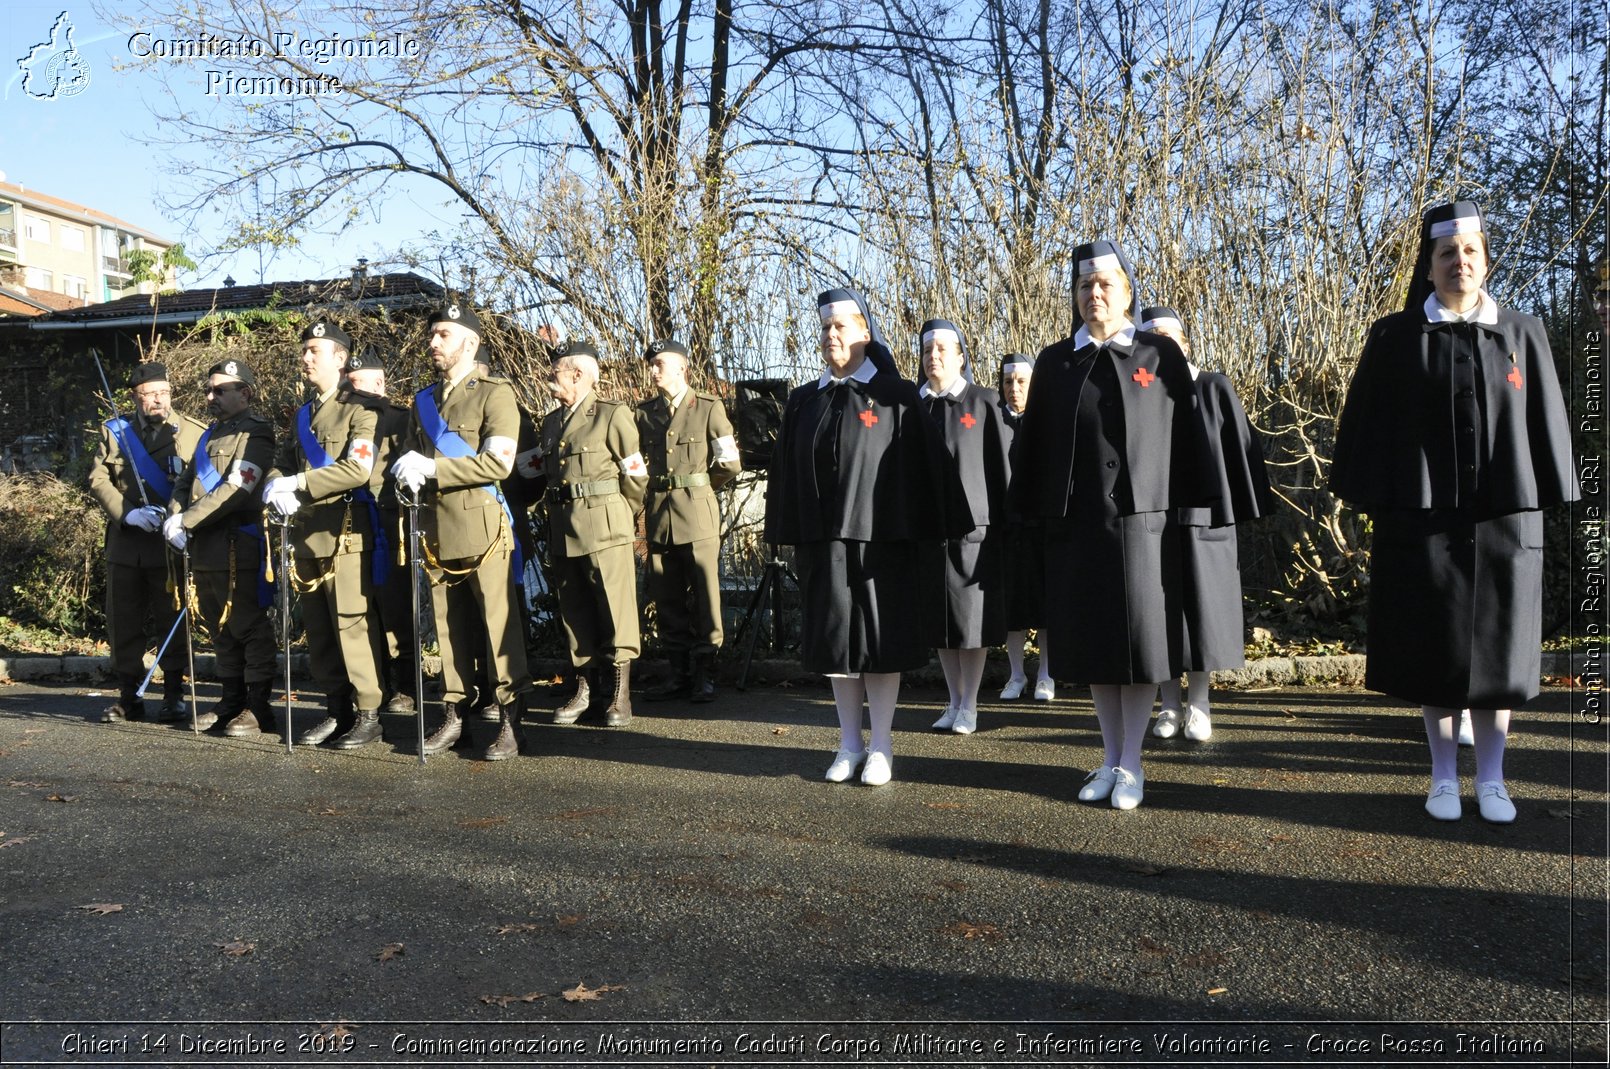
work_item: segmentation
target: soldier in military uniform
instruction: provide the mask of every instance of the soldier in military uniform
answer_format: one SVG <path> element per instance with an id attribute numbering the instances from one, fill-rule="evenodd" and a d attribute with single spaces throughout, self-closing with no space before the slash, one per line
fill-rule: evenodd
<path id="1" fill-rule="evenodd" d="M 603 717 L 607 726 L 625 726 L 631 720 L 630 663 L 640 651 L 634 556 L 635 513 L 641 508 L 649 473 L 639 449 L 637 425 L 627 404 L 600 399 L 594 390 L 599 374 L 596 349 L 586 342 L 572 342 L 552 366 L 547 386 L 559 405 L 544 417 L 540 445 L 547 484 L 545 500 L 549 526 L 550 572 L 558 595 L 561 618 L 579 680 L 575 696 L 555 713 L 555 723 L 572 724 L 593 706 L 593 689 L 609 699 Z"/>
<path id="2" fill-rule="evenodd" d="M 646 355 L 657 394 L 639 405 L 636 419 L 640 442 L 649 473 L 644 519 L 649 551 L 648 596 L 655 605 L 659 630 L 671 663 L 672 675 L 665 683 L 644 693 L 649 700 L 685 698 L 706 703 L 715 698 L 714 661 L 723 639 L 718 568 L 722 516 L 714 494 L 742 469 L 731 423 L 721 402 L 715 395 L 691 390 L 687 382 L 688 350 L 676 339 L 651 342 Z"/>
<path id="3" fill-rule="evenodd" d="M 256 377 L 245 363 L 229 359 L 213 366 L 208 372 L 207 403 L 215 421 L 198 440 L 193 463 L 179 476 L 162 534 L 177 551 L 189 551 L 200 613 L 213 637 L 216 667 L 223 695 L 218 712 L 208 712 L 197 719 L 204 728 L 225 717 L 224 734 L 236 737 L 255 735 L 270 712 L 270 695 L 277 664 L 272 625 L 266 612 L 273 593 L 263 580 L 264 542 L 260 517 L 262 477 L 274 458 L 273 424 L 252 409 Z"/>
<path id="4" fill-rule="evenodd" d="M 113 669 L 119 681 L 119 699 L 102 714 L 105 722 L 143 719 L 143 703 L 135 694 L 144 675 L 143 652 L 160 644 L 172 629 L 178 610 L 169 555 L 160 533 L 172 494 L 174 480 L 190 462 L 205 424 L 172 411 L 168 375 L 162 363 L 139 364 L 130 380 L 136 411 L 116 416 L 102 424 L 99 445 L 88 475 L 88 488 L 107 515 L 105 545 L 108 570 L 106 616 Z M 175 636 L 162 656 L 164 696 L 157 720 L 176 721 L 184 717 L 183 693 L 187 636 Z"/>
<path id="5" fill-rule="evenodd" d="M 375 471 L 378 414 L 375 405 L 341 391 L 341 369 L 348 359 L 351 340 L 337 323 L 319 320 L 303 330 L 300 372 L 314 396 L 294 414 L 292 433 L 280 440 L 264 492 L 265 502 L 281 516 L 292 518 L 293 559 L 289 579 L 301 595 L 312 675 L 326 696 L 327 717 L 297 738 L 303 745 L 317 745 L 341 732 L 332 745 L 339 749 L 355 748 L 381 739 L 379 710 L 383 697 L 379 675 L 378 629 L 371 626 L 372 600 L 389 562 L 377 505 L 369 486 Z"/>
<path id="6" fill-rule="evenodd" d="M 386 693 L 385 712 L 412 716 L 416 711 L 414 694 L 415 674 L 414 662 L 418 655 L 412 585 L 406 562 L 406 531 L 402 523 L 394 476 L 389 473 L 390 464 L 405 450 L 402 444 L 412 419 L 410 410 L 387 399 L 384 366 L 372 348 L 349 354 L 344 373 L 352 397 L 376 409 L 377 429 L 375 465 L 369 488 L 377 502 L 381 528 L 389 545 L 389 568 L 370 604 L 377 608 L 382 639 L 377 641 L 382 688 Z"/>
<path id="7" fill-rule="evenodd" d="M 444 720 L 423 746 L 426 754 L 444 752 L 460 738 L 477 653 L 489 645 L 501 719 L 498 734 L 481 756 L 490 761 L 516 756 L 521 742 L 520 724 L 530 688 L 517 579 L 522 565 L 513 532 L 514 520 L 498 483 L 514 469 L 519 417 L 513 388 L 506 379 L 486 375 L 475 363 L 481 340 L 481 326 L 471 307 L 453 302 L 431 316 L 429 350 L 440 381 L 417 394 L 407 440 L 409 450 L 390 467 L 401 493 L 425 493 L 421 516 L 432 583 L 435 624 L 443 662 Z"/>

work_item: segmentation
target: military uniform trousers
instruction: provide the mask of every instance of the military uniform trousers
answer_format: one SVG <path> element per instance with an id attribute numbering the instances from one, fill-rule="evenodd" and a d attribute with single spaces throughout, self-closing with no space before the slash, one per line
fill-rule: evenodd
<path id="1" fill-rule="evenodd" d="M 721 647 L 723 640 L 719 578 L 719 538 L 708 538 L 680 544 L 649 544 L 648 595 L 655 605 L 659 631 L 666 649 L 673 652 L 712 653 Z"/>
<path id="2" fill-rule="evenodd" d="M 444 582 L 431 588 L 436 633 L 442 654 L 443 699 L 449 706 L 463 701 L 476 681 L 476 663 L 489 651 L 498 704 L 513 706 L 517 696 L 531 689 L 519 588 L 514 585 L 508 538 L 504 539 L 485 556 L 474 570 L 463 576 L 449 575 Z M 474 560 L 444 560 L 445 567 L 455 570 L 473 565 Z"/>
<path id="3" fill-rule="evenodd" d="M 145 671 L 143 658 L 146 650 L 158 647 L 167 636 L 177 615 L 175 592 L 169 588 L 169 574 L 166 566 L 151 567 L 127 564 L 111 563 L 108 568 L 106 611 L 109 642 L 114 673 L 121 679 L 141 679 Z M 185 635 L 175 635 L 162 657 L 161 665 L 165 678 L 181 678 L 186 671 L 188 658 Z"/>
<path id="4" fill-rule="evenodd" d="M 261 541 L 247 534 L 235 532 L 237 556 L 232 578 L 229 569 L 192 570 L 200 612 L 212 637 L 215 654 L 216 674 L 219 679 L 243 678 L 248 684 L 275 678 L 277 653 L 272 623 L 266 609 L 271 594 L 259 582 L 263 566 Z M 226 604 L 229 612 L 221 627 L 219 622 L 224 616 Z"/>
<path id="5" fill-rule="evenodd" d="M 369 550 L 334 554 L 328 558 L 297 558 L 292 561 L 299 579 L 310 580 L 327 567 L 326 577 L 316 589 L 301 594 L 303 622 L 307 637 L 311 673 L 318 686 L 328 695 L 338 696 L 349 683 L 358 709 L 379 709 L 383 699 L 379 667 L 381 660 L 381 639 Z"/>
<path id="6" fill-rule="evenodd" d="M 417 629 L 416 609 L 413 603 L 413 588 L 408 565 L 395 560 L 396 546 L 408 547 L 406 526 L 399 526 L 397 512 L 381 509 L 382 528 L 394 535 L 393 558 L 388 576 L 376 595 L 383 641 L 379 643 L 383 666 L 387 672 L 392 686 L 411 692 L 413 684 L 412 665 L 418 654 L 416 633 Z M 383 682 L 388 678 L 383 671 Z"/>
<path id="7" fill-rule="evenodd" d="M 607 664 L 631 661 L 640 654 L 640 635 L 635 581 L 635 563 L 632 546 L 628 543 L 583 555 L 556 557 L 550 570 L 559 598 L 560 612 L 573 664 L 579 667 L 590 663 Z"/>

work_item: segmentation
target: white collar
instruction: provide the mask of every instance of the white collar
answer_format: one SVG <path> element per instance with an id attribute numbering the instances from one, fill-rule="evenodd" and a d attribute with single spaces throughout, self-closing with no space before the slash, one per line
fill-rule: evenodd
<path id="1" fill-rule="evenodd" d="M 1479 292 L 1478 303 L 1473 311 L 1461 314 L 1449 310 L 1440 300 L 1434 291 L 1426 299 L 1423 309 L 1429 323 L 1450 323 L 1469 322 L 1489 326 L 1496 326 L 1498 321 L 1498 307 L 1486 290 L 1482 288 Z"/>
<path id="2" fill-rule="evenodd" d="M 1124 327 L 1099 344 L 1103 346 L 1116 346 L 1122 348 L 1128 348 L 1133 345 L 1136 329 L 1134 325 L 1126 319 Z M 1086 324 L 1081 324 L 1074 337 L 1075 351 L 1087 345 L 1096 344 L 1091 338 Z"/>
<path id="3" fill-rule="evenodd" d="M 959 398 L 966 387 L 967 382 L 964 376 L 959 373 L 948 388 L 943 391 L 934 391 L 926 380 L 919 388 L 919 397 L 924 399 L 936 396 L 942 396 L 954 399 Z"/>
<path id="4" fill-rule="evenodd" d="M 870 382 L 876 374 L 877 370 L 870 357 L 864 357 L 860 366 L 853 372 L 844 378 L 836 378 L 832 375 L 831 370 L 824 370 L 818 382 L 818 388 L 823 389 L 851 379 L 864 384 Z"/>

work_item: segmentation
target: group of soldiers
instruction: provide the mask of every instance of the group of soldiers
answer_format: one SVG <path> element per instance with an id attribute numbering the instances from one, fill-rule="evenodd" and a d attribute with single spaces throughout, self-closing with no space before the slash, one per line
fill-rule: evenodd
<path id="1" fill-rule="evenodd" d="M 546 382 L 555 404 L 538 426 L 520 408 L 509 380 L 492 375 L 482 353 L 482 325 L 468 304 L 450 303 L 430 313 L 428 351 L 437 379 L 404 407 L 387 400 L 383 365 L 370 350 L 358 351 L 339 323 L 321 318 L 304 329 L 299 366 L 307 397 L 284 434 L 255 409 L 257 378 L 246 362 L 226 359 L 209 368 L 205 389 L 211 425 L 175 412 L 165 367 L 141 363 L 130 378 L 135 410 L 104 422 L 88 481 L 107 518 L 108 632 L 119 697 L 102 718 L 110 723 L 144 718 L 145 652 L 156 645 L 165 689 L 155 718 L 250 737 L 271 726 L 277 648 L 269 611 L 278 582 L 298 591 L 314 685 L 325 694 L 326 716 L 294 741 L 351 750 L 382 739 L 380 712 L 417 713 L 417 578 L 426 578 L 441 658 L 442 717 L 422 743 L 422 756 L 443 752 L 459 741 L 472 714 L 498 720 L 497 732 L 480 756 L 493 761 L 517 755 L 532 681 L 527 665 L 523 585 L 526 557 L 537 549 L 526 515 L 534 507 L 547 521 L 546 567 L 575 670 L 575 693 L 552 715 L 564 725 L 592 715 L 615 727 L 632 720 L 630 666 L 641 650 L 634 545 L 641 512 L 648 549 L 647 591 L 672 668 L 668 679 L 644 697 L 708 702 L 715 698 L 714 659 L 723 639 L 717 573 L 721 526 L 715 492 L 740 472 L 739 451 L 722 401 L 688 386 L 688 349 L 676 340 L 654 341 L 646 354 L 656 394 L 634 407 L 598 397 L 599 353 L 584 341 L 558 347 Z M 222 699 L 210 712 L 186 707 L 184 685 L 194 622 L 211 636 Z"/>

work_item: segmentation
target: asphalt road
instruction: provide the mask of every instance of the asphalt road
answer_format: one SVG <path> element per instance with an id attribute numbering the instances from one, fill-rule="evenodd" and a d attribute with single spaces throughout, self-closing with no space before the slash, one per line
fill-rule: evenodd
<path id="1" fill-rule="evenodd" d="M 1128 814 L 1073 799 L 1101 748 L 1087 696 L 1066 687 L 1053 705 L 990 703 L 971 738 L 929 733 L 944 696 L 928 689 L 903 692 L 891 786 L 823 783 L 837 733 L 825 687 L 728 691 L 711 707 L 646 705 L 629 730 L 531 725 L 525 757 L 490 765 L 459 751 L 421 765 L 409 751 L 414 721 L 388 718 L 388 743 L 353 753 L 286 749 L 276 736 L 233 741 L 153 724 L 100 725 L 106 693 L 83 684 L 0 686 L 0 865 L 5 882 L 1 956 L 4 1064 L 727 1064 L 741 1062 L 928 1064 L 1562 1064 L 1606 1057 L 1606 731 L 1571 712 L 1582 696 L 1551 690 L 1517 718 L 1506 765 L 1520 820 L 1497 828 L 1475 816 L 1469 751 L 1460 754 L 1467 818 L 1440 825 L 1421 810 L 1429 770 L 1419 714 L 1368 694 L 1336 690 L 1217 693 L 1211 743 L 1148 740 L 1146 804 Z"/>

